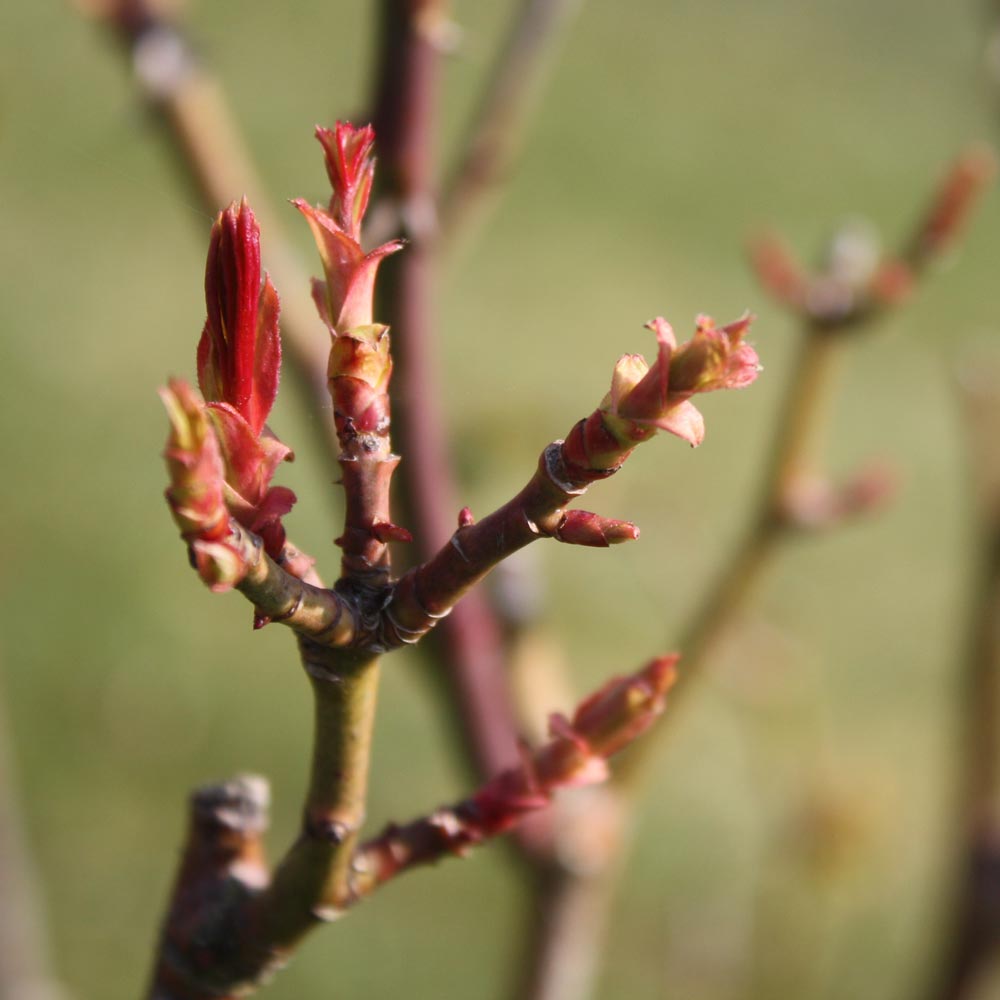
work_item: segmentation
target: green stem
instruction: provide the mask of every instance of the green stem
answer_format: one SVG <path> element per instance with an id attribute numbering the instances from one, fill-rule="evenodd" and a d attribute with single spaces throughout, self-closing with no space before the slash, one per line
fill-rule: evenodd
<path id="1" fill-rule="evenodd" d="M 276 870 L 272 884 L 259 901 L 254 945 L 272 950 L 290 949 L 309 930 L 319 922 L 333 919 L 351 901 L 350 864 L 364 819 L 371 744 L 377 697 L 379 659 L 371 656 L 355 657 L 313 645 L 309 640 L 300 639 L 303 661 L 310 678 L 315 700 L 315 730 L 309 782 L 300 835 Z"/>

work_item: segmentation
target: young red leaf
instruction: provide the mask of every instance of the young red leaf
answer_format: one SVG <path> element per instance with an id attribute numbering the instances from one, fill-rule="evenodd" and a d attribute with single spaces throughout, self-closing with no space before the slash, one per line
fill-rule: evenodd
<path id="1" fill-rule="evenodd" d="M 248 423 L 256 434 L 260 435 L 275 399 L 279 380 L 281 353 L 278 325 L 279 303 L 275 289 L 267 277 L 261 289 L 260 232 L 252 211 L 245 199 L 238 205 L 234 203 L 218 216 L 212 230 L 205 277 L 207 319 L 198 350 L 199 385 L 206 400 L 230 404 Z"/>

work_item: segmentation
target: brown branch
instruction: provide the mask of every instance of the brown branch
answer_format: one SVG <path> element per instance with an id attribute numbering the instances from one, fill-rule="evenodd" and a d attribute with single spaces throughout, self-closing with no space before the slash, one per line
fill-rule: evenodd
<path id="1" fill-rule="evenodd" d="M 524 0 L 513 20 L 484 90 L 479 99 L 461 151 L 445 185 L 441 201 L 439 239 L 451 250 L 458 239 L 483 221 L 500 186 L 507 178 L 522 149 L 528 123 L 534 112 L 560 42 L 581 5 L 581 0 Z"/>
<path id="2" fill-rule="evenodd" d="M 179 167 L 198 190 L 207 211 L 214 215 L 218 210 L 244 194 L 253 202 L 265 233 L 264 261 L 282 296 L 282 328 L 292 372 L 303 387 L 303 397 L 314 410 L 328 407 L 324 369 L 328 345 L 308 296 L 309 277 L 270 202 L 221 86 L 204 66 L 179 26 L 164 18 L 150 0 L 114 0 L 100 11 L 100 16 L 116 32 L 125 49 L 137 84 L 164 126 Z M 334 444 L 332 429 L 323 438 L 328 453 Z M 325 429 L 324 422 L 313 423 Z"/>

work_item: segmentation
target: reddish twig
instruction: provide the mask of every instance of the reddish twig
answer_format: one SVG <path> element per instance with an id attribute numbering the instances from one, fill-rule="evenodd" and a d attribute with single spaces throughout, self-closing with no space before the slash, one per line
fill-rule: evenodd
<path id="1" fill-rule="evenodd" d="M 397 230 L 412 242 L 407 252 L 387 264 L 379 290 L 379 311 L 392 326 L 399 359 L 394 402 L 400 418 L 404 504 L 415 530 L 418 556 L 428 559 L 452 531 L 457 492 L 447 448 L 447 433 L 440 401 L 433 296 L 435 260 L 432 246 L 437 228 L 432 170 L 437 130 L 437 92 L 440 56 L 428 20 L 446 16 L 443 4 L 429 0 L 411 3 L 386 0 L 380 6 L 379 43 L 373 120 L 379 137 L 380 196 L 397 222 Z M 492 775 L 516 759 L 518 727 L 505 678 L 501 630 L 484 594 L 474 591 L 457 607 L 439 631 L 438 650 L 444 662 L 464 740 L 480 776 Z"/>

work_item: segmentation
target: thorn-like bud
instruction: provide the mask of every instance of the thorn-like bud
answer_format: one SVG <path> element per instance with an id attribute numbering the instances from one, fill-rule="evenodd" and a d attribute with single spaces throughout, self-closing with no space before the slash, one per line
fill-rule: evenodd
<path id="1" fill-rule="evenodd" d="M 581 510 L 571 510 L 564 513 L 552 536 L 563 543 L 594 547 L 607 547 L 638 539 L 640 530 L 631 522 L 605 518 L 597 514 Z"/>
<path id="2" fill-rule="evenodd" d="M 377 522 L 372 525 L 372 535 L 379 541 L 384 543 L 393 542 L 398 542 L 409 543 L 413 541 L 413 536 L 406 528 L 389 522 Z"/>
<path id="3" fill-rule="evenodd" d="M 458 515 L 458 527 L 460 528 L 472 526 L 476 521 L 470 508 L 466 506 L 461 509 Z"/>

